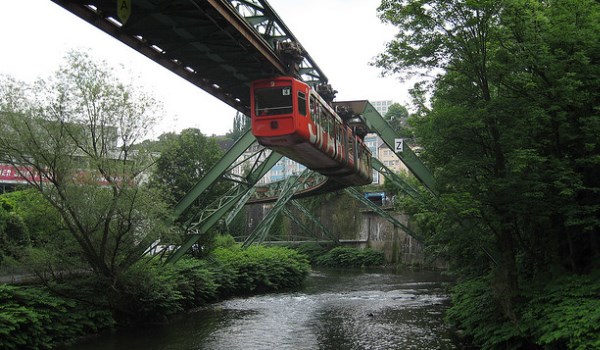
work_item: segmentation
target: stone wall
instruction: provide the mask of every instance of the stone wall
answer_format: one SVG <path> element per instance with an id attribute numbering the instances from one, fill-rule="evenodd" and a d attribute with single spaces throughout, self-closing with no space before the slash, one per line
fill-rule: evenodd
<path id="1" fill-rule="evenodd" d="M 384 218 L 371 211 L 365 210 L 361 212 L 362 218 L 362 224 L 359 235 L 357 239 L 365 242 L 367 246 L 373 249 L 384 252 L 385 259 L 387 263 L 392 264 L 417 265 L 421 266 L 425 264 L 423 252 L 423 245 L 406 233 L 402 228 L 396 227 Z M 407 216 L 399 213 L 391 213 L 395 218 L 407 226 L 409 225 Z"/>
<path id="2" fill-rule="evenodd" d="M 421 266 L 439 268 L 445 268 L 445 263 L 436 261 L 431 267 L 425 261 L 423 245 L 409 235 L 401 227 L 396 227 L 384 218 L 360 205 L 354 200 L 346 196 L 330 196 L 320 203 L 317 216 L 321 223 L 330 230 L 333 235 L 338 238 L 343 245 L 364 248 L 368 247 L 383 252 L 387 264 L 399 264 L 411 266 Z M 270 205 L 255 205 L 247 207 L 247 235 L 262 218 L 270 209 Z M 273 231 L 285 231 L 278 238 L 297 241 L 298 237 L 307 236 L 306 232 L 286 218 L 282 222 L 280 228 Z M 309 240 L 321 241 L 329 239 L 319 229 L 309 222 L 299 213 L 294 213 L 312 229 L 314 234 Z M 400 213 L 388 212 L 406 226 L 410 227 L 408 216 Z"/>

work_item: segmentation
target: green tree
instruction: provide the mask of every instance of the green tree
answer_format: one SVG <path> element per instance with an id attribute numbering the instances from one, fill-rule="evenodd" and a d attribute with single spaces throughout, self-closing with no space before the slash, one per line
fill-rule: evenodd
<path id="1" fill-rule="evenodd" d="M 88 54 L 81 52 L 69 52 L 65 63 L 53 77 L 29 85 L 5 78 L 0 86 L 0 161 L 13 165 L 59 214 L 62 222 L 79 247 L 78 254 L 84 263 L 118 289 L 119 276 L 143 256 L 152 243 L 168 232 L 165 222 L 168 212 L 162 193 L 143 186 L 144 174 L 152 163 L 151 154 L 133 148 L 136 142 L 140 142 L 161 112 L 160 105 L 151 97 L 132 86 L 121 83 L 105 63 L 95 62 Z"/>
<path id="2" fill-rule="evenodd" d="M 157 160 L 154 172 L 151 178 L 151 185 L 169 194 L 170 202 L 173 206 L 187 194 L 207 173 L 223 154 L 215 139 L 207 137 L 197 129 L 191 128 L 182 130 L 180 134 L 171 133 L 160 135 L 159 142 L 160 155 Z M 177 219 L 183 231 L 187 230 L 187 225 L 207 206 L 223 194 L 230 185 L 223 181 L 218 181 L 206 191 Z M 197 256 L 204 256 L 210 249 L 211 242 L 216 231 L 212 230 L 211 232 L 204 232 L 202 238 L 192 247 L 192 253 Z"/>
<path id="3" fill-rule="evenodd" d="M 24 251 L 30 244 L 29 232 L 21 217 L 15 213 L 12 206 L 0 197 L 0 267 L 2 264 L 3 260 L 7 257 L 14 259 L 19 259 L 24 255 Z"/>
<path id="4" fill-rule="evenodd" d="M 241 137 L 245 132 L 249 130 L 251 126 L 250 119 L 243 114 L 239 112 L 237 112 L 234 118 L 233 123 L 233 127 L 229 133 L 228 132 L 226 136 L 230 138 L 234 141 Z"/>
<path id="5" fill-rule="evenodd" d="M 199 129 L 191 128 L 182 130 L 180 134 L 170 133 L 164 134 L 159 137 L 160 149 L 160 155 L 156 162 L 152 180 L 154 185 L 164 188 L 170 195 L 173 204 L 177 203 L 211 168 L 222 156 L 222 152 L 215 140 L 204 135 Z M 199 198 L 196 207 L 201 207 L 209 203 L 221 193 L 213 190 L 210 195 Z"/>
<path id="6" fill-rule="evenodd" d="M 398 103 L 393 103 L 389 108 L 384 117 L 384 118 L 396 133 L 403 136 L 409 136 L 410 132 L 406 129 L 407 125 L 407 121 L 409 116 L 408 110 L 403 106 Z"/>
<path id="7" fill-rule="evenodd" d="M 1 194 L 0 199 L 10 204 L 15 214 L 19 215 L 23 220 L 28 229 L 32 247 L 43 247 L 48 246 L 52 242 L 56 242 L 56 248 L 63 244 L 65 240 L 65 229 L 60 223 L 60 216 L 57 210 L 44 198 L 42 194 L 33 189 L 28 189 Z"/>
<path id="8" fill-rule="evenodd" d="M 540 3 L 536 1 L 403 1 L 383 0 L 379 9 L 381 18 L 398 27 L 399 33 L 374 63 L 390 74 L 417 74 L 433 72 L 438 76 L 430 83 L 431 91 L 423 90 L 428 85 L 421 83 L 413 91 L 416 103 L 415 132 L 427 162 L 435 171 L 440 197 L 430 202 L 412 204 L 416 219 L 430 232 L 429 249 L 445 255 L 460 272 L 478 275 L 491 274 L 497 300 L 505 318 L 516 323 L 519 317 L 515 307 L 520 291 L 519 280 L 548 273 L 555 267 L 577 272 L 589 271 L 600 252 L 598 245 L 600 198 L 599 169 L 599 117 L 600 95 L 597 90 L 599 73 L 600 5 L 595 1 L 567 0 Z"/>

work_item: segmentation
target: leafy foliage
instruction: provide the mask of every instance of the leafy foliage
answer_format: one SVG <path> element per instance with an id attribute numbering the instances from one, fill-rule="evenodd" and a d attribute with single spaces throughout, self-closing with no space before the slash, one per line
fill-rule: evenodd
<path id="1" fill-rule="evenodd" d="M 347 247 L 336 247 L 315 259 L 315 264 L 318 265 L 332 267 L 352 267 L 375 266 L 382 266 L 384 263 L 384 257 L 383 252 L 378 251 L 368 248 L 362 249 Z"/>
<path id="2" fill-rule="evenodd" d="M 308 259 L 294 250 L 280 247 L 265 247 L 255 245 L 243 250 L 239 246 L 232 249 L 217 248 L 213 253 L 214 259 L 231 272 L 233 278 L 234 290 L 224 292 L 228 293 L 241 294 L 256 293 L 294 288 L 301 286 L 309 271 Z"/>
<path id="3" fill-rule="evenodd" d="M 58 212 L 38 191 L 31 189 L 27 189 L 1 194 L 0 199 L 10 204 L 13 209 L 14 213 L 21 217 L 28 230 L 32 246 L 37 247 L 46 246 L 58 240 L 64 245 L 65 233 L 65 228 L 60 226 L 60 216 Z"/>
<path id="4" fill-rule="evenodd" d="M 161 192 L 145 187 L 143 173 L 152 163 L 151 154 L 134 147 L 148 132 L 161 111 L 160 106 L 153 98 L 132 86 L 121 83 L 103 63 L 96 62 L 83 52 L 70 52 L 66 58 L 66 64 L 59 69 L 54 76 L 30 85 L 5 78 L 0 87 L 0 161 L 13 165 L 29 183 L 59 214 L 61 223 L 77 244 L 77 257 L 95 272 L 107 278 L 114 279 L 143 256 L 151 243 L 170 232 L 165 224 L 169 212 Z"/>
<path id="5" fill-rule="evenodd" d="M 41 288 L 29 288 L 0 285 L 0 337 L 0 349 L 51 349 L 59 344 L 73 341 L 78 337 L 110 328 L 115 324 L 109 311 L 97 309 L 81 303 L 53 296 Z"/>
<path id="6" fill-rule="evenodd" d="M 22 256 L 24 249 L 30 245 L 29 231 L 22 218 L 14 212 L 13 208 L 0 197 L 0 266 L 5 257 L 10 257 L 14 259 L 18 259 Z"/>
<path id="7" fill-rule="evenodd" d="M 221 158 L 222 152 L 214 139 L 206 137 L 199 129 L 190 128 L 181 131 L 179 134 L 171 133 L 164 134 L 159 137 L 160 148 L 160 155 L 156 162 L 156 167 L 152 177 L 153 185 L 167 189 L 174 204 L 178 202 L 210 169 Z M 198 205 L 205 205 L 213 200 L 220 193 L 214 191 L 208 196 L 204 196 Z"/>
<path id="8" fill-rule="evenodd" d="M 550 284 L 546 283 L 525 290 L 528 301 L 527 307 L 524 312 L 523 323 L 530 325 L 531 331 L 536 338 L 538 344 L 545 346 L 553 346 L 559 344 L 569 349 L 583 350 L 600 348 L 600 297 L 600 273 L 596 273 L 589 276 L 582 276 L 564 275 L 554 279 Z"/>
<path id="9" fill-rule="evenodd" d="M 501 297 L 496 290 L 493 281 L 488 278 L 480 278 L 463 281 L 454 288 L 452 296 L 453 304 L 447 314 L 447 319 L 471 338 L 474 343 L 485 349 L 519 349 L 535 345 L 541 348 L 590 349 L 596 349 L 600 344 L 598 334 L 600 327 L 600 301 L 598 297 L 600 290 L 600 280 L 597 273 L 591 276 L 582 276 L 562 275 L 547 283 L 545 278 L 530 282 L 524 290 L 520 307 L 523 318 L 518 322 L 512 322 L 504 317 L 497 301 Z"/>
<path id="10" fill-rule="evenodd" d="M 541 283 L 531 284 L 545 275 L 544 283 L 552 287 L 557 281 L 553 271 L 562 271 L 578 280 L 598 268 L 600 223 L 600 122 L 600 93 L 598 89 L 600 73 L 600 3 L 589 0 L 563 0 L 544 2 L 526 0 L 492 1 L 453 1 L 382 0 L 379 10 L 381 19 L 394 25 L 400 31 L 374 63 L 390 74 L 436 74 L 435 78 L 417 85 L 413 91 L 416 110 L 411 121 L 417 141 L 423 148 L 421 155 L 433 171 L 437 182 L 436 197 L 424 192 L 420 198 L 402 198 L 399 203 L 412 214 L 427 237 L 428 252 L 449 260 L 455 272 L 474 282 L 465 282 L 451 317 L 480 345 L 486 348 L 518 348 L 533 344 L 554 348 L 595 347 L 585 337 L 596 328 L 585 326 L 580 320 L 596 320 L 590 304 L 583 302 L 580 308 L 570 304 L 570 289 L 548 289 Z M 555 296 L 549 303 L 563 312 L 555 314 L 546 309 L 544 298 L 527 295 L 528 288 Z M 554 319 L 543 326 L 536 326 L 531 310 L 548 312 Z"/>
<path id="11" fill-rule="evenodd" d="M 300 253 L 308 257 L 311 264 L 316 264 L 317 259 L 327 253 L 330 248 L 319 244 L 315 244 L 309 243 L 311 244 L 303 244 L 293 248 Z"/>
<path id="12" fill-rule="evenodd" d="M 251 126 L 250 119 L 241 113 L 237 112 L 234 118 L 233 122 L 233 126 L 230 132 L 225 135 L 231 139 L 231 140 L 235 141 L 242 136 L 245 132 L 249 130 Z"/>
<path id="13" fill-rule="evenodd" d="M 384 118 L 396 133 L 404 137 L 411 137 L 411 132 L 407 128 L 408 124 L 407 123 L 409 115 L 408 110 L 403 106 L 397 103 L 393 103 L 393 104 L 389 106 L 388 110 L 385 115 Z"/>
<path id="14" fill-rule="evenodd" d="M 164 134 L 159 137 L 159 145 L 160 155 L 157 160 L 150 181 L 150 186 L 166 194 L 172 207 L 187 194 L 207 173 L 220 158 L 223 153 L 214 138 L 209 138 L 202 134 L 199 129 L 191 128 L 182 130 L 180 134 L 170 133 Z M 194 220 L 194 216 L 226 192 L 230 184 L 224 181 L 217 181 L 191 204 L 182 215 L 178 218 L 178 222 L 187 223 Z M 199 248 L 209 246 L 216 230 L 212 230 L 203 235 L 201 239 L 194 245 L 192 253 L 201 258 L 207 250 Z"/>

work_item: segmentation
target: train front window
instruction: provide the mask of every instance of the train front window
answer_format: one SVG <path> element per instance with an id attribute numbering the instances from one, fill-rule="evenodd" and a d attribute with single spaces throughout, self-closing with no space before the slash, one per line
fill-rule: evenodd
<path id="1" fill-rule="evenodd" d="M 254 90 L 255 112 L 256 116 L 266 116 L 286 114 L 292 114 L 292 99 L 291 86 L 286 86 L 282 87 L 264 88 Z"/>

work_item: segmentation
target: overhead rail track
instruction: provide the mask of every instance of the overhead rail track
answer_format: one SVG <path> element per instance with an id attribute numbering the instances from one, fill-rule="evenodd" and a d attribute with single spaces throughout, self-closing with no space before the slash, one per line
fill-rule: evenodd
<path id="1" fill-rule="evenodd" d="M 306 51 L 301 47 L 296 38 L 265 0 L 171 0 L 167 1 L 147 0 L 133 0 L 128 20 L 123 25 L 117 14 L 117 0 L 51 0 L 59 5 L 139 52 L 241 112 L 249 116 L 250 96 L 250 81 L 271 76 L 289 75 L 290 66 L 277 50 L 284 43 L 296 43 L 304 54 L 298 68 L 301 78 L 312 84 L 327 83 L 327 78 Z"/>

